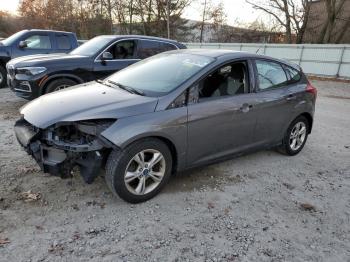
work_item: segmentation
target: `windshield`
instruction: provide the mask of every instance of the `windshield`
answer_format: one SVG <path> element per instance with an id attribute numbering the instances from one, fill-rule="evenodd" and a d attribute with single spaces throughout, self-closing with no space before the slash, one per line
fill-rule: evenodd
<path id="1" fill-rule="evenodd" d="M 198 55 L 182 53 L 163 53 L 141 61 L 118 72 L 110 76 L 106 81 L 110 81 L 128 87 L 138 90 L 148 96 L 161 96 L 166 94 L 177 88 L 181 84 L 198 72 L 207 65 L 214 61 L 214 58 Z"/>
<path id="2" fill-rule="evenodd" d="M 1 41 L 5 46 L 9 46 L 11 45 L 27 31 L 25 30 L 21 30 L 23 31 L 20 31 Z"/>
<path id="3" fill-rule="evenodd" d="M 98 36 L 88 41 L 70 52 L 70 54 L 86 56 L 94 56 L 98 52 L 106 45 L 111 41 L 111 38 L 110 37 Z"/>

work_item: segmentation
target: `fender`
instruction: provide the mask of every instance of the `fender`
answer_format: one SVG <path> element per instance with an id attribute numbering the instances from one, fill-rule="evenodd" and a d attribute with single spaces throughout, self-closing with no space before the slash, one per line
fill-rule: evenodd
<path id="1" fill-rule="evenodd" d="M 309 133 L 310 135 L 312 130 L 313 124 L 313 118 L 314 112 L 310 101 L 307 102 L 298 104 L 299 110 L 296 110 L 292 113 L 290 118 L 283 128 L 283 133 L 284 135 L 292 121 L 301 115 L 308 115 L 307 119 L 308 118 L 310 118 L 311 122 Z"/>
<path id="2" fill-rule="evenodd" d="M 78 83 L 79 84 L 86 82 L 81 78 L 73 74 L 67 73 L 61 73 L 59 74 L 55 74 L 45 78 L 45 75 L 43 78 L 40 82 L 39 84 L 40 90 L 40 95 L 43 95 L 43 92 L 44 88 L 48 82 L 54 79 L 63 78 L 67 78 L 76 80 Z"/>
<path id="3" fill-rule="evenodd" d="M 182 169 L 186 166 L 187 150 L 187 106 L 175 109 L 160 111 L 117 119 L 115 123 L 101 133 L 101 136 L 109 141 L 119 148 L 123 149 L 132 143 L 140 139 L 150 137 L 157 137 L 169 141 L 174 147 L 177 153 L 177 157 L 179 165 L 178 168 Z"/>

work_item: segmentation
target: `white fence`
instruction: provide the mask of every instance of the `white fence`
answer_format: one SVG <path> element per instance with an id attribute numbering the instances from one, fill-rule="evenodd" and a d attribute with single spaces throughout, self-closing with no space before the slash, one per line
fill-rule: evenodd
<path id="1" fill-rule="evenodd" d="M 254 53 L 264 54 L 269 56 L 287 60 L 298 64 L 302 67 L 304 72 L 308 74 L 320 76 L 350 79 L 350 45 L 326 45 L 304 44 L 268 44 L 226 43 L 183 43 L 189 48 L 227 49 L 232 50 L 246 51 Z"/>

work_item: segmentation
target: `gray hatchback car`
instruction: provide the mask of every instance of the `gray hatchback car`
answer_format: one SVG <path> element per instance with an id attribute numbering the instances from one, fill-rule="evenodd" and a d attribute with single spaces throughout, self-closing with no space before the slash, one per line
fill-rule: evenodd
<path id="1" fill-rule="evenodd" d="M 15 123 L 15 132 L 19 142 L 36 160 L 44 172 L 64 178 L 71 177 L 73 167 L 78 166 L 83 179 L 91 184 L 101 168 L 105 166 L 105 176 L 107 184 L 112 192 L 129 202 L 135 203 L 145 201 L 156 195 L 167 182 L 171 174 L 193 167 L 204 165 L 236 155 L 256 150 L 276 147 L 288 155 L 296 155 L 301 151 L 312 128 L 317 91 L 308 81 L 299 66 L 261 55 L 223 50 L 201 50 L 172 51 L 160 54 L 137 63 L 112 75 L 104 80 L 86 83 L 64 90 L 45 95 L 25 105 L 21 110 L 22 118 Z"/>

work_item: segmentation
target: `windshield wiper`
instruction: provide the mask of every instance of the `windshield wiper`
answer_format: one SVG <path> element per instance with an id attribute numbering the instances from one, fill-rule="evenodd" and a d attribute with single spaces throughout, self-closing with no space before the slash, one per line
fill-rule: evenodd
<path id="1" fill-rule="evenodd" d="M 143 92 L 132 87 L 128 86 L 126 86 L 122 84 L 109 80 L 107 80 L 107 82 L 119 87 L 119 88 L 127 91 L 131 93 L 136 94 L 143 96 L 146 95 Z"/>

